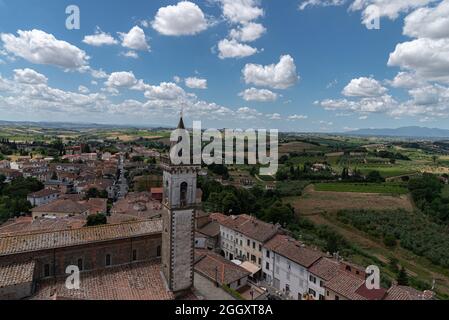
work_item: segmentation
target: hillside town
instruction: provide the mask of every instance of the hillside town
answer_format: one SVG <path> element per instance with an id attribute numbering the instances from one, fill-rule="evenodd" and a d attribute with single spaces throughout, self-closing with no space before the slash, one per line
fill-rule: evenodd
<path id="1" fill-rule="evenodd" d="M 35 156 L 30 148 L 30 156 L 20 156 L 0 161 L 1 190 L 13 190 L 24 198 L 16 198 L 15 212 L 8 216 L 3 215 L 0 227 L 0 299 L 63 300 L 67 299 L 96 300 L 264 300 L 430 300 L 435 298 L 433 290 L 419 290 L 398 281 L 375 289 L 367 287 L 366 265 L 357 265 L 347 260 L 337 252 L 326 252 L 297 238 L 285 225 L 263 221 L 253 212 L 234 214 L 232 210 L 217 212 L 203 205 L 203 197 L 206 191 L 201 189 L 198 179 L 211 179 L 223 185 L 222 179 L 215 179 L 213 174 L 196 165 L 172 165 L 166 150 L 117 143 L 105 149 L 105 145 L 61 145 L 60 154 L 54 157 Z M 75 265 L 81 273 L 80 289 L 71 289 L 66 286 L 66 268 Z M 185 129 L 182 117 L 177 129 Z M 23 145 L 22 151 L 31 146 Z"/>

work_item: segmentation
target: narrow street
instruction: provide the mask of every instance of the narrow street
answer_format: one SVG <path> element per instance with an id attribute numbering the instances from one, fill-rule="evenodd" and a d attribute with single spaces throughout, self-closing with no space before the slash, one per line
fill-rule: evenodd
<path id="1" fill-rule="evenodd" d="M 125 177 L 124 161 L 124 157 L 122 154 L 120 157 L 118 169 L 119 171 L 119 176 L 116 187 L 117 189 L 117 200 L 125 198 L 127 194 L 129 189 L 127 181 Z"/>

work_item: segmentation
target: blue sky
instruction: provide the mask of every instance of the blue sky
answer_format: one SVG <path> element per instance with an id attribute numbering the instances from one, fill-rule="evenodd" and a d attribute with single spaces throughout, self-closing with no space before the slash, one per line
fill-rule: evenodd
<path id="1" fill-rule="evenodd" d="M 281 130 L 337 132 L 359 128 L 416 125 L 449 128 L 447 117 L 449 113 L 449 1 L 415 0 L 406 1 L 364 0 L 285 0 L 281 1 L 255 0 L 208 0 L 187 2 L 146 0 L 112 1 L 0 0 L 0 120 L 65 121 L 144 125 L 173 125 L 182 108 L 188 121 L 202 120 L 204 127 L 240 127 L 277 128 Z M 66 29 L 66 6 L 76 4 L 80 10 L 80 30 Z M 372 8 L 380 19 L 380 29 L 367 29 Z"/>

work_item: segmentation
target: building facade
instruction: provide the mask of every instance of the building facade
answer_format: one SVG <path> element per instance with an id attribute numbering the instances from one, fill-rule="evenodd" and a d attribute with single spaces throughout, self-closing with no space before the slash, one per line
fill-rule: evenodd
<path id="1" fill-rule="evenodd" d="M 263 222 L 249 215 L 240 215 L 238 216 L 233 216 L 225 217 L 219 221 L 220 227 L 221 248 L 225 257 L 230 260 L 238 259 L 236 260 L 248 261 L 260 268 L 262 268 L 263 258 L 263 245 L 279 232 L 279 226 Z"/>
<path id="2" fill-rule="evenodd" d="M 262 268 L 263 274 L 263 279 L 269 284 L 291 299 L 300 300 L 304 299 L 308 293 L 309 287 L 308 283 L 310 275 L 308 269 L 317 261 L 321 258 L 322 254 L 321 252 L 307 248 L 299 242 L 285 235 L 277 235 L 264 245 L 263 250 L 263 264 Z"/>

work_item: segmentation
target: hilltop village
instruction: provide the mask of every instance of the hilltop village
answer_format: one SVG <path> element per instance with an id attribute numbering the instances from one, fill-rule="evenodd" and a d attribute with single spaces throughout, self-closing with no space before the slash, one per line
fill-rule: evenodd
<path id="1" fill-rule="evenodd" d="M 370 144 L 363 148 L 340 144 L 325 152 L 323 145 L 312 141 L 298 143 L 298 138 L 285 138 L 281 145 L 281 168 L 276 176 L 259 176 L 253 168 L 229 166 L 173 165 L 168 157 L 170 146 L 167 136 L 130 138 L 109 133 L 107 138 L 93 138 L 90 131 L 88 137 L 59 138 L 50 142 L 1 140 L 0 183 L 0 299 L 62 300 L 67 299 L 106 299 L 160 300 L 173 299 L 230 300 L 426 300 L 444 297 L 444 290 L 425 282 L 393 254 L 386 262 L 380 253 L 376 255 L 357 245 L 330 226 L 317 224 L 318 214 L 313 210 L 326 211 L 326 206 L 336 206 L 336 184 L 349 194 L 361 197 L 348 207 L 342 207 L 337 218 L 351 225 L 350 210 L 367 209 L 361 212 L 360 219 L 370 214 L 369 207 L 357 207 L 357 202 L 378 203 L 394 207 L 399 216 L 411 206 L 406 183 L 417 176 L 430 180 L 443 190 L 447 182 L 447 175 L 437 174 L 431 178 L 420 172 L 404 172 L 386 177 L 383 171 L 369 170 L 365 175 L 360 167 L 373 159 L 386 159 L 384 169 L 406 160 L 405 153 L 387 151 L 395 143 Z M 80 272 L 80 289 L 69 289 L 65 286 L 67 266 L 76 266 Z M 369 289 L 367 285 L 367 266 L 380 264 L 379 288 Z M 382 238 L 382 248 L 400 247 L 401 239 L 387 233 Z M 309 160 L 301 164 L 296 161 L 306 156 Z M 351 167 L 350 161 L 361 164 L 359 168 Z M 182 118 L 177 128 L 185 128 Z"/>

